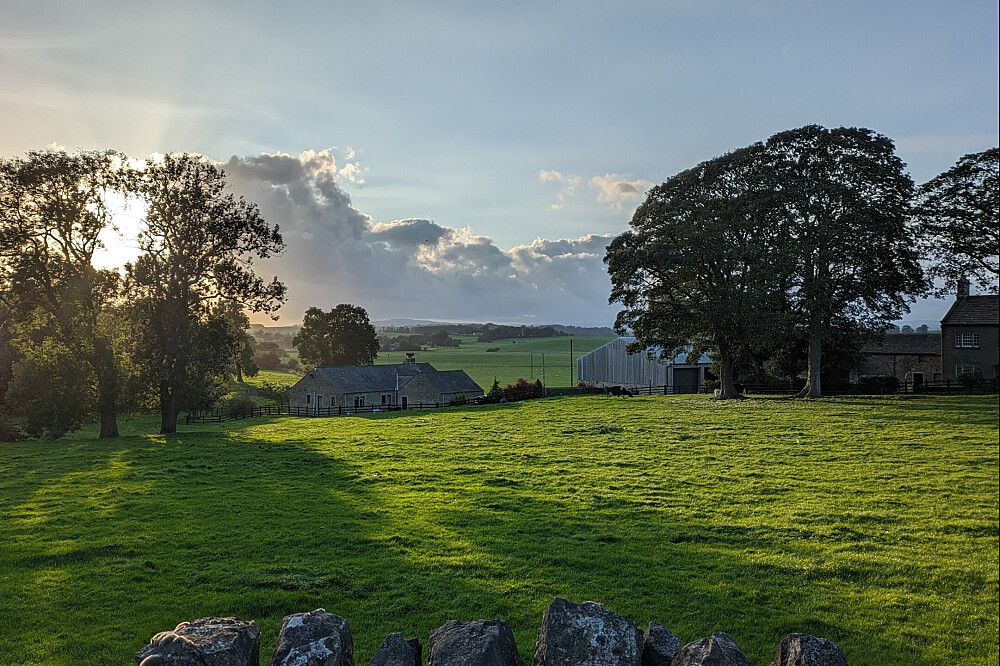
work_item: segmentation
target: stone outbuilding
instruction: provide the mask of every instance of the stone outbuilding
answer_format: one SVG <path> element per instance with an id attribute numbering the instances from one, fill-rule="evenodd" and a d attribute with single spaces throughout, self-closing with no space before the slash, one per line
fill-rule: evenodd
<path id="1" fill-rule="evenodd" d="M 867 377 L 894 377 L 902 384 L 918 387 L 929 381 L 936 382 L 942 380 L 941 353 L 941 335 L 938 331 L 925 333 L 886 333 L 879 342 L 866 345 L 862 348 L 863 358 L 852 381 Z"/>
<path id="2" fill-rule="evenodd" d="M 446 404 L 462 396 L 469 400 L 485 395 L 483 389 L 462 370 L 439 371 L 427 363 L 417 363 L 412 353 L 408 354 L 405 363 L 390 365 L 339 366 L 316 367 L 289 389 L 290 409 L 314 413 L 322 413 L 331 408 L 358 409 L 404 409 L 416 407 L 422 404 Z"/>

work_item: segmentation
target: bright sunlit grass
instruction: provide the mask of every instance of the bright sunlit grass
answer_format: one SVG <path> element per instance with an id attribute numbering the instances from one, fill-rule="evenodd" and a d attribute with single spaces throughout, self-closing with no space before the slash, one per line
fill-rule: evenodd
<path id="1" fill-rule="evenodd" d="M 842 398 L 807 401 L 760 399 L 720 403 L 699 395 L 626 399 L 579 397 L 472 408 L 333 419 L 278 418 L 185 428 L 176 436 L 131 435 L 112 442 L 87 439 L 0 444 L 0 664 L 125 663 L 156 632 L 204 615 L 239 615 L 262 624 L 262 661 L 267 664 L 283 614 L 323 607 L 350 620 L 359 664 L 367 663 L 386 634 L 396 630 L 423 640 L 445 620 L 501 617 L 510 622 L 522 654 L 530 660 L 543 610 L 554 596 L 596 601 L 643 624 L 657 620 L 688 641 L 722 630 L 732 634 L 757 664 L 769 663 L 779 638 L 795 630 L 825 636 L 843 646 L 850 664 L 997 664 L 998 651 L 998 408 L 995 396 Z"/>

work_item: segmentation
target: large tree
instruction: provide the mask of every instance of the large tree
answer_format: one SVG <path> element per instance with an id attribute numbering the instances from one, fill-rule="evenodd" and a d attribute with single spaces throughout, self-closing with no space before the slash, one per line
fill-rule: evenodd
<path id="1" fill-rule="evenodd" d="M 233 351 L 239 345 L 226 321 L 227 303 L 236 303 L 254 312 L 273 314 L 285 299 L 285 287 L 276 277 L 267 283 L 254 272 L 254 262 L 285 248 L 277 226 L 269 226 L 255 205 L 226 191 L 225 174 L 214 164 L 196 155 L 176 154 L 147 164 L 139 188 L 147 203 L 146 228 L 138 237 L 142 255 L 127 269 L 135 300 L 134 318 L 145 325 L 140 357 L 157 391 L 161 414 L 161 433 L 174 433 L 180 409 L 201 406 L 212 397 L 217 380 L 232 369 Z"/>
<path id="2" fill-rule="evenodd" d="M 996 232 L 1000 224 L 1000 149 L 995 147 L 982 152 L 963 156 L 953 167 L 921 186 L 918 193 L 914 214 L 922 249 L 930 262 L 928 271 L 931 277 L 943 280 L 936 291 L 938 295 L 951 291 L 961 279 L 974 279 L 981 289 L 995 293 L 1000 292 L 1000 235 Z"/>
<path id="3" fill-rule="evenodd" d="M 100 245 L 100 235 L 113 222 L 105 200 L 111 191 L 128 189 L 129 183 L 122 156 L 111 151 L 71 153 L 59 150 L 30 152 L 24 157 L 0 161 L 0 278 L 8 327 L 21 358 L 12 366 L 13 388 L 11 399 L 20 403 L 30 431 L 57 435 L 80 426 L 95 408 L 101 416 L 100 437 L 117 437 L 117 413 L 131 402 L 122 373 L 126 371 L 113 314 L 120 295 L 118 273 L 93 268 L 93 254 Z"/>
<path id="4" fill-rule="evenodd" d="M 651 346 L 661 349 L 661 357 L 671 357 L 687 347 L 697 354 L 711 349 L 717 356 L 721 373 L 721 398 L 736 397 L 733 359 L 739 351 L 752 352 L 768 345 L 782 315 L 786 257 L 779 220 L 770 214 L 768 184 L 762 145 L 755 145 L 703 163 L 653 188 L 632 218 L 631 229 L 612 241 L 605 257 L 612 283 L 610 302 L 624 305 L 616 320 L 616 330 L 623 335 L 630 330 L 637 338 L 628 351 L 637 352 Z"/>
<path id="5" fill-rule="evenodd" d="M 827 129 L 814 125 L 775 134 L 765 143 L 775 187 L 774 211 L 782 216 L 789 235 L 789 250 L 795 262 L 788 294 L 798 322 L 798 331 L 808 342 L 807 383 L 800 395 L 814 397 L 821 396 L 822 349 L 827 342 L 852 332 L 875 335 L 908 310 L 907 299 L 925 289 L 914 236 L 908 226 L 913 185 L 889 138 L 863 128 Z"/>
<path id="6" fill-rule="evenodd" d="M 374 365 L 379 346 L 376 332 L 364 308 L 348 304 L 341 304 L 327 312 L 313 306 L 305 312 L 303 324 L 293 339 L 293 345 L 297 348 L 300 361 L 307 366 Z"/>

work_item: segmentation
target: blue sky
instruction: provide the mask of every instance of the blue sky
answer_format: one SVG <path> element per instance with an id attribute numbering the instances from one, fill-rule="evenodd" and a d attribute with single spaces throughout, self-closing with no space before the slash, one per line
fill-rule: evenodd
<path id="1" fill-rule="evenodd" d="M 136 156 L 172 151 L 199 152 L 230 166 L 234 187 L 259 202 L 267 217 L 287 230 L 288 252 L 269 266 L 288 282 L 292 297 L 281 316 L 295 322 L 306 307 L 348 301 L 366 306 L 372 316 L 534 322 L 610 323 L 614 315 L 600 258 L 606 235 L 622 232 L 646 188 L 706 159 L 801 124 L 867 126 L 892 138 L 918 184 L 949 167 L 963 154 L 998 145 L 998 11 L 996 2 L 820 2 L 266 3 L 12 2 L 0 9 L 0 154 L 11 155 L 52 144 L 75 148 L 116 148 Z M 937 320 L 947 304 L 922 301 L 908 320 Z"/>

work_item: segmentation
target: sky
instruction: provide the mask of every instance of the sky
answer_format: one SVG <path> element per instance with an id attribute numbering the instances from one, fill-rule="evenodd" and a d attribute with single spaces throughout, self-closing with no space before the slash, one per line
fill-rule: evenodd
<path id="1" fill-rule="evenodd" d="M 996 2 L 811 2 L 807 1 L 519 2 L 66 2 L 6 0 L 0 7 L 0 155 L 11 156 L 53 145 L 74 149 L 117 149 L 135 157 L 172 152 L 200 153 L 224 166 L 233 190 L 258 204 L 268 221 L 281 226 L 288 249 L 258 268 L 279 276 L 290 288 L 281 323 L 298 322 L 307 306 L 362 305 L 374 319 L 407 317 L 438 320 L 610 325 L 618 308 L 607 303 L 610 285 L 602 260 L 607 242 L 625 229 L 648 188 L 699 162 L 801 125 L 865 126 L 890 137 L 918 185 L 950 167 L 960 156 L 1000 144 L 1000 19 Z M 948 301 L 921 300 L 904 322 L 937 322 L 947 309 Z"/>

